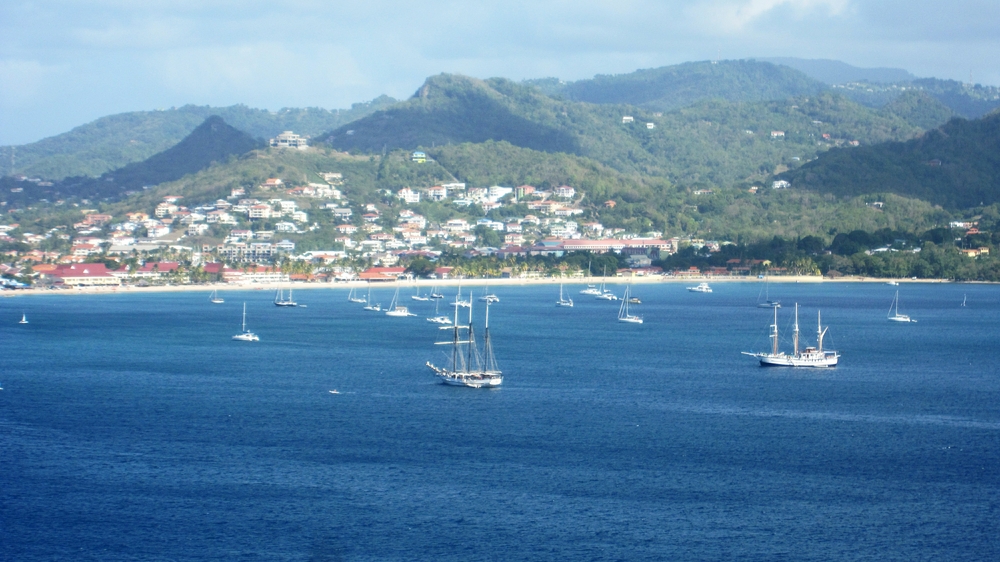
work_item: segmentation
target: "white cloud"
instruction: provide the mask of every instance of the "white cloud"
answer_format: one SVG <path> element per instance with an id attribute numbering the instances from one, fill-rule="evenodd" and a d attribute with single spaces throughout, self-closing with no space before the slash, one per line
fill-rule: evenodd
<path id="1" fill-rule="evenodd" d="M 814 16 L 828 17 L 842 15 L 848 7 L 850 0 L 707 0 L 690 7 L 688 11 L 695 20 L 700 22 L 705 31 L 716 33 L 730 33 L 742 30 L 764 17 L 780 10 L 786 11 L 795 18 Z"/>

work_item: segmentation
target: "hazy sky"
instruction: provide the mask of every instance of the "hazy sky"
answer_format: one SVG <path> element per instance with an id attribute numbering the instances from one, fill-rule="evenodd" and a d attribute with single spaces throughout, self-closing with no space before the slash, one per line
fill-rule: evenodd
<path id="1" fill-rule="evenodd" d="M 194 104 L 223 106 L 240 103 L 259 108 L 306 107 L 340 108 L 384 94 L 399 98 L 409 97 L 429 75 L 445 72 L 481 77 L 580 79 L 698 60 L 781 56 L 836 59 L 861 67 L 901 67 L 917 75 L 961 80 L 1000 85 L 1000 1 L 980 0 L 614 0 L 469 2 L 443 0 L 338 2 L 320 0 L 5 0 L 0 3 L 0 144 L 28 143 L 112 113 Z"/>

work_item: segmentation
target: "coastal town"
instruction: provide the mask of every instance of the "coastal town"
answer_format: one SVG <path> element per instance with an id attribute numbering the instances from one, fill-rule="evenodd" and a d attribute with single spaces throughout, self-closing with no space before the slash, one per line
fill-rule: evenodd
<path id="1" fill-rule="evenodd" d="M 535 278 L 553 275 L 553 271 L 516 265 L 518 259 L 533 256 L 563 257 L 574 252 L 615 255 L 622 266 L 602 274 L 617 276 L 657 276 L 665 273 L 651 263 L 688 245 L 716 252 L 724 242 L 664 236 L 661 232 L 629 232 L 620 228 L 607 228 L 595 219 L 600 208 L 614 208 L 615 200 L 594 203 L 581 191 L 565 184 L 546 190 L 531 185 L 474 187 L 458 182 L 380 192 L 379 202 L 358 201 L 347 198 L 343 173 L 321 171 L 315 181 L 293 182 L 274 176 L 257 185 L 231 189 L 227 197 L 211 201 L 187 201 L 180 195 L 164 195 L 153 208 L 131 210 L 118 216 L 87 207 L 87 201 L 76 203 L 55 202 L 55 206 L 73 205 L 78 221 L 33 233 L 16 223 L 0 224 L 0 242 L 19 249 L 7 250 L 0 271 L 8 288 L 80 286 L 154 285 L 217 282 L 238 284 L 288 282 L 386 281 L 412 277 L 406 265 L 421 257 L 434 264 L 444 252 L 465 258 L 494 257 L 505 266 L 495 273 L 497 277 Z M 748 275 L 750 268 L 738 262 L 723 270 L 666 272 L 670 274 Z M 274 146 L 303 149 L 305 142 L 289 131 L 272 140 Z M 462 268 L 438 266 L 432 270 L 435 278 L 475 276 Z M 297 251 L 297 243 L 304 238 L 332 241 L 329 248 Z M 430 204 L 445 220 L 430 220 L 417 210 Z M 562 269 L 557 274 L 577 277 L 596 273 Z M 426 162 L 426 155 L 418 150 L 410 155 L 413 163 Z M 19 177 L 20 182 L 37 182 L 37 178 Z M 519 216 L 511 210 L 527 210 Z"/>

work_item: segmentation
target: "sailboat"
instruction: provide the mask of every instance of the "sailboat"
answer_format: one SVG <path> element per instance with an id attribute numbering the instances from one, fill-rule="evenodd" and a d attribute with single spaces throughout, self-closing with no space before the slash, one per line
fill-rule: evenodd
<path id="1" fill-rule="evenodd" d="M 560 292 L 559 299 L 556 303 L 557 306 L 566 307 L 573 307 L 574 304 L 571 298 L 564 298 L 563 287 L 563 283 L 560 283 Z"/>
<path id="2" fill-rule="evenodd" d="M 292 289 L 289 290 L 289 294 L 287 299 L 284 297 L 283 290 L 279 289 L 275 296 L 274 305 L 281 307 L 295 307 L 299 305 L 293 300 Z"/>
<path id="3" fill-rule="evenodd" d="M 411 299 L 417 301 L 427 301 L 431 300 L 431 297 L 426 296 L 422 296 L 420 293 L 420 288 L 421 287 L 417 286 L 417 294 L 415 295 L 411 295 Z"/>
<path id="4" fill-rule="evenodd" d="M 588 284 L 586 288 L 580 291 L 579 293 L 585 295 L 597 296 L 601 294 L 601 291 L 593 284 Z M 588 270 L 587 275 L 589 278 L 592 274 L 591 269 L 591 261 L 588 261 Z M 606 267 L 605 270 L 606 273 Z"/>
<path id="5" fill-rule="evenodd" d="M 470 292 L 470 296 L 469 300 L 462 300 L 461 295 L 461 288 L 459 285 L 458 290 L 454 304 L 461 307 L 471 308 L 471 290 Z"/>
<path id="6" fill-rule="evenodd" d="M 489 314 L 489 302 L 486 306 L 483 351 L 481 355 L 477 349 L 472 322 L 472 309 L 470 305 L 468 326 L 459 326 L 458 321 L 458 299 L 456 299 L 454 324 L 452 341 L 437 342 L 438 345 L 452 345 L 450 367 L 438 367 L 429 361 L 425 363 L 445 384 L 478 388 L 493 388 L 502 385 L 502 374 L 498 367 L 493 353 L 488 324 Z M 460 339 L 462 329 L 468 329 L 467 340 Z"/>
<path id="7" fill-rule="evenodd" d="M 19 324 L 27 324 L 29 323 L 27 319 L 26 318 L 26 314 L 24 313 L 22 313 L 22 318 L 19 322 Z"/>
<path id="8" fill-rule="evenodd" d="M 220 297 L 218 297 L 217 292 L 217 290 L 213 290 L 210 296 L 210 302 L 214 304 L 219 304 L 224 303 L 224 299 Z"/>
<path id="9" fill-rule="evenodd" d="M 448 316 L 440 315 L 438 313 L 438 306 L 441 300 L 435 300 L 435 316 L 425 319 L 429 322 L 440 324 L 445 326 L 449 326 L 452 324 L 451 320 Z"/>
<path id="10" fill-rule="evenodd" d="M 370 284 L 369 284 L 367 293 L 365 301 L 366 305 L 363 308 L 364 310 L 377 312 L 381 311 L 380 304 L 372 305 L 370 301 Z"/>
<path id="11" fill-rule="evenodd" d="M 899 291 L 897 290 L 887 315 L 887 320 L 894 322 L 904 322 L 906 323 L 915 322 L 917 321 L 912 319 L 907 315 L 899 314 L 898 309 L 898 295 Z"/>
<path id="12" fill-rule="evenodd" d="M 604 276 L 602 276 L 602 282 L 598 293 L 595 298 L 601 300 L 614 301 L 619 299 L 613 292 L 605 288 Z M 604 270 L 604 274 L 606 277 L 606 266 Z"/>
<path id="13" fill-rule="evenodd" d="M 354 303 L 366 303 L 366 299 L 355 296 L 355 288 L 352 287 L 349 292 L 347 301 Z"/>
<path id="14" fill-rule="evenodd" d="M 246 329 L 246 306 L 245 301 L 243 305 L 242 328 L 241 333 L 233 336 L 232 337 L 233 340 L 244 341 L 259 341 L 259 337 L 255 334 L 251 332 Z"/>
<path id="15" fill-rule="evenodd" d="M 409 312 L 407 307 L 398 304 L 399 287 L 397 287 L 389 308 L 385 313 L 388 316 L 397 317 L 417 316 Z"/>
<path id="16" fill-rule="evenodd" d="M 643 320 L 641 316 L 630 314 L 629 308 L 630 300 L 630 285 L 627 284 L 620 308 L 618 318 L 619 322 L 643 324 Z"/>
<path id="17" fill-rule="evenodd" d="M 820 313 L 817 313 L 817 347 L 806 347 L 804 351 L 799 350 L 798 303 L 795 307 L 795 320 L 793 336 L 793 353 L 789 355 L 784 352 L 779 351 L 779 336 L 777 318 L 777 307 L 774 308 L 774 322 L 771 327 L 772 350 L 766 353 L 741 352 L 742 354 L 758 358 L 761 366 L 815 367 L 819 368 L 836 366 L 840 356 L 837 351 L 823 351 L 823 338 L 828 328 L 822 328 Z"/>
<path id="18" fill-rule="evenodd" d="M 484 290 L 484 294 L 479 299 L 480 302 L 495 303 L 499 302 L 499 297 L 494 294 L 489 292 L 489 288 L 487 285 Z"/>
<path id="19" fill-rule="evenodd" d="M 760 299 L 760 291 L 758 297 L 758 302 L 757 307 L 762 308 L 780 308 L 781 306 L 780 301 L 772 300 L 769 299 L 768 290 L 768 280 L 766 274 L 764 278 L 765 282 L 761 292 L 764 294 L 764 299 L 762 302 Z"/>
<path id="20" fill-rule="evenodd" d="M 967 295 L 963 295 L 963 300 L 960 306 L 963 307 L 967 306 L 966 305 Z"/>
<path id="21" fill-rule="evenodd" d="M 432 299 L 443 299 L 444 295 L 440 293 L 437 292 L 437 288 L 433 287 L 429 296 Z"/>

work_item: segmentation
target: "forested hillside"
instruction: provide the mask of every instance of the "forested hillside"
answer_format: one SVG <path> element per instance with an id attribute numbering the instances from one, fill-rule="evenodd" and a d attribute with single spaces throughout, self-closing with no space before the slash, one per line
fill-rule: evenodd
<path id="1" fill-rule="evenodd" d="M 764 102 L 703 101 L 673 112 L 653 112 L 630 105 L 603 105 L 554 99 L 532 88 L 502 79 L 479 80 L 455 75 L 432 76 L 411 99 L 323 135 L 327 142 L 338 149 L 379 154 L 387 150 L 420 148 L 426 151 L 451 144 L 503 141 L 512 145 L 549 153 L 568 153 L 598 161 L 622 173 L 659 177 L 683 184 L 709 183 L 720 185 L 757 181 L 785 168 L 796 166 L 832 146 L 854 140 L 867 144 L 911 138 L 922 131 L 897 113 L 866 108 L 833 93 Z M 774 137 L 771 131 L 780 131 L 782 136 Z"/>
<path id="2" fill-rule="evenodd" d="M 84 177 L 73 177 L 43 185 L 32 182 L 23 182 L 22 191 L 4 194 L 4 199 L 9 206 L 20 206 L 44 199 L 52 201 L 69 198 L 86 199 L 117 199 L 131 192 L 178 179 L 186 175 L 198 172 L 215 163 L 224 163 L 263 145 L 260 141 L 228 125 L 219 116 L 211 116 L 176 145 L 143 161 L 130 164 L 96 178 Z"/>
<path id="3" fill-rule="evenodd" d="M 727 60 L 714 62 L 693 62 L 617 75 L 598 75 L 592 79 L 558 84 L 556 88 L 546 87 L 547 92 L 570 100 L 601 104 L 631 104 L 653 111 L 668 111 L 688 106 L 701 101 L 717 99 L 735 102 L 748 102 L 774 100 L 817 94 L 826 89 L 825 85 L 791 68 L 752 60 Z"/>
<path id="4" fill-rule="evenodd" d="M 11 147 L 0 147 L 0 171 L 4 174 L 23 174 L 52 180 L 72 176 L 96 176 L 134 162 L 139 162 L 174 145 L 190 133 L 209 116 L 218 115 L 231 125 L 256 138 L 268 139 L 285 130 L 292 130 L 302 135 L 313 136 L 392 104 L 396 100 L 383 96 L 370 102 L 354 104 L 349 110 L 328 110 L 316 108 L 285 109 L 275 112 L 238 105 L 220 108 L 190 105 L 159 111 L 139 111 L 108 116 L 78 127 L 66 133 L 14 148 L 14 165 L 11 169 Z"/>
<path id="5" fill-rule="evenodd" d="M 890 192 L 920 199 L 952 208 L 962 208 L 1000 202 L 1000 113 L 982 119 L 969 121 L 958 118 L 915 139 L 847 150 L 841 149 L 832 150 L 800 168 L 781 175 L 797 189 L 809 189 L 841 196 L 851 196 L 874 192 Z"/>

